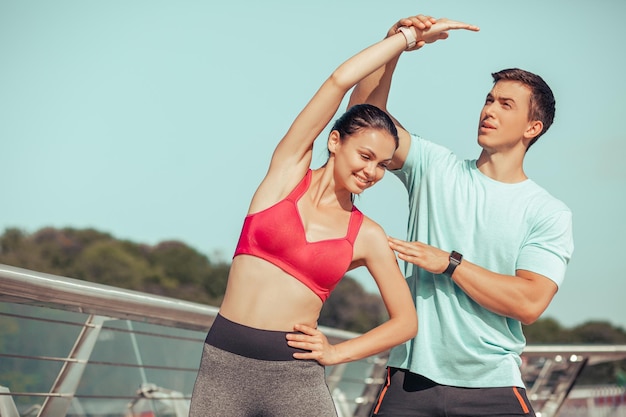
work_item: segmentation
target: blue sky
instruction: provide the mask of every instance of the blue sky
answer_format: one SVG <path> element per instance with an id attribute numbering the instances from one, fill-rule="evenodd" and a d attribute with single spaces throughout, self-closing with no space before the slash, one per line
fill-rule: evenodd
<path id="1" fill-rule="evenodd" d="M 454 32 L 448 39 L 402 57 L 394 79 L 389 109 L 409 130 L 449 147 L 462 158 L 477 158 L 476 130 L 481 105 L 491 86 L 490 73 L 506 67 L 520 67 L 541 74 L 556 92 L 557 113 L 554 125 L 528 153 L 525 166 L 528 175 L 570 206 L 574 214 L 575 252 L 562 287 L 545 314 L 567 327 L 598 319 L 626 327 L 626 280 L 622 263 L 626 246 L 626 177 L 624 123 L 626 116 L 625 2 L 620 0 L 529 0 L 522 2 L 489 0 L 357 1 L 318 0 L 301 4 L 293 1 L 238 1 L 220 2 L 183 0 L 43 1 L 0 0 L 0 190 L 0 230 L 15 226 L 31 233 L 42 227 L 94 227 L 120 238 L 151 244 L 170 239 L 181 240 L 209 256 L 230 260 L 252 194 L 265 172 L 274 146 L 324 79 L 342 61 L 382 37 L 398 18 L 420 13 L 466 21 L 482 27 L 480 33 Z M 360 209 L 382 225 L 391 236 L 404 237 L 407 212 L 405 192 L 397 179 L 390 175 L 356 201 Z M 377 291 L 365 269 L 352 273 L 368 290 Z M 325 133 L 315 149 L 317 166 L 325 159 Z"/>

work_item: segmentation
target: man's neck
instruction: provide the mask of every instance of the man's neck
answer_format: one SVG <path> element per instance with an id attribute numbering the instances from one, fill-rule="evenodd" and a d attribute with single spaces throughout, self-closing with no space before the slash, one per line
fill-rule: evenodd
<path id="1" fill-rule="evenodd" d="M 477 167 L 483 174 L 496 181 L 507 183 L 518 183 L 528 179 L 523 168 L 523 154 L 521 157 L 515 154 L 509 154 L 507 155 L 499 153 L 493 154 L 489 154 L 487 151 L 483 150 L 477 161 Z"/>

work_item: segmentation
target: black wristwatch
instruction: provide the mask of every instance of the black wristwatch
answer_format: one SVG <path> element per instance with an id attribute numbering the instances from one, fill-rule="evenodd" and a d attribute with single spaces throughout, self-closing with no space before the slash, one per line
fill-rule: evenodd
<path id="1" fill-rule="evenodd" d="M 461 262 L 463 257 L 463 255 L 455 251 L 452 251 L 449 257 L 450 262 L 447 268 L 444 272 L 445 275 L 451 276 L 456 268 Z"/>

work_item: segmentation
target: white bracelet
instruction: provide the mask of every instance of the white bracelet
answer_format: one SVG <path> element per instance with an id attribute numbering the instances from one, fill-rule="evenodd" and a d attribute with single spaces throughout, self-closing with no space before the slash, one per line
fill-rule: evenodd
<path id="1" fill-rule="evenodd" d="M 413 32 L 410 28 L 405 26 L 400 26 L 402 27 L 399 27 L 396 33 L 401 32 L 402 32 L 406 39 L 407 45 L 406 50 L 408 50 L 412 48 L 416 45 L 417 41 L 415 36 Z"/>

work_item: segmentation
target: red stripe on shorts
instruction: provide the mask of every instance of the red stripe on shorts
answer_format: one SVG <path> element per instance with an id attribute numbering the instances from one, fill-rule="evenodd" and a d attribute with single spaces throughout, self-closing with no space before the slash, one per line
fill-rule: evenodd
<path id="1" fill-rule="evenodd" d="M 380 407 L 387 390 L 390 385 L 390 370 L 391 369 L 387 368 L 387 374 L 386 383 L 382 390 L 380 394 L 375 408 L 373 413 L 376 414 L 378 413 Z"/>
<path id="2" fill-rule="evenodd" d="M 517 388 L 518 387 L 513 387 L 513 391 L 519 402 L 521 406 L 524 413 L 529 413 L 529 409 L 523 398 L 519 392 Z"/>

